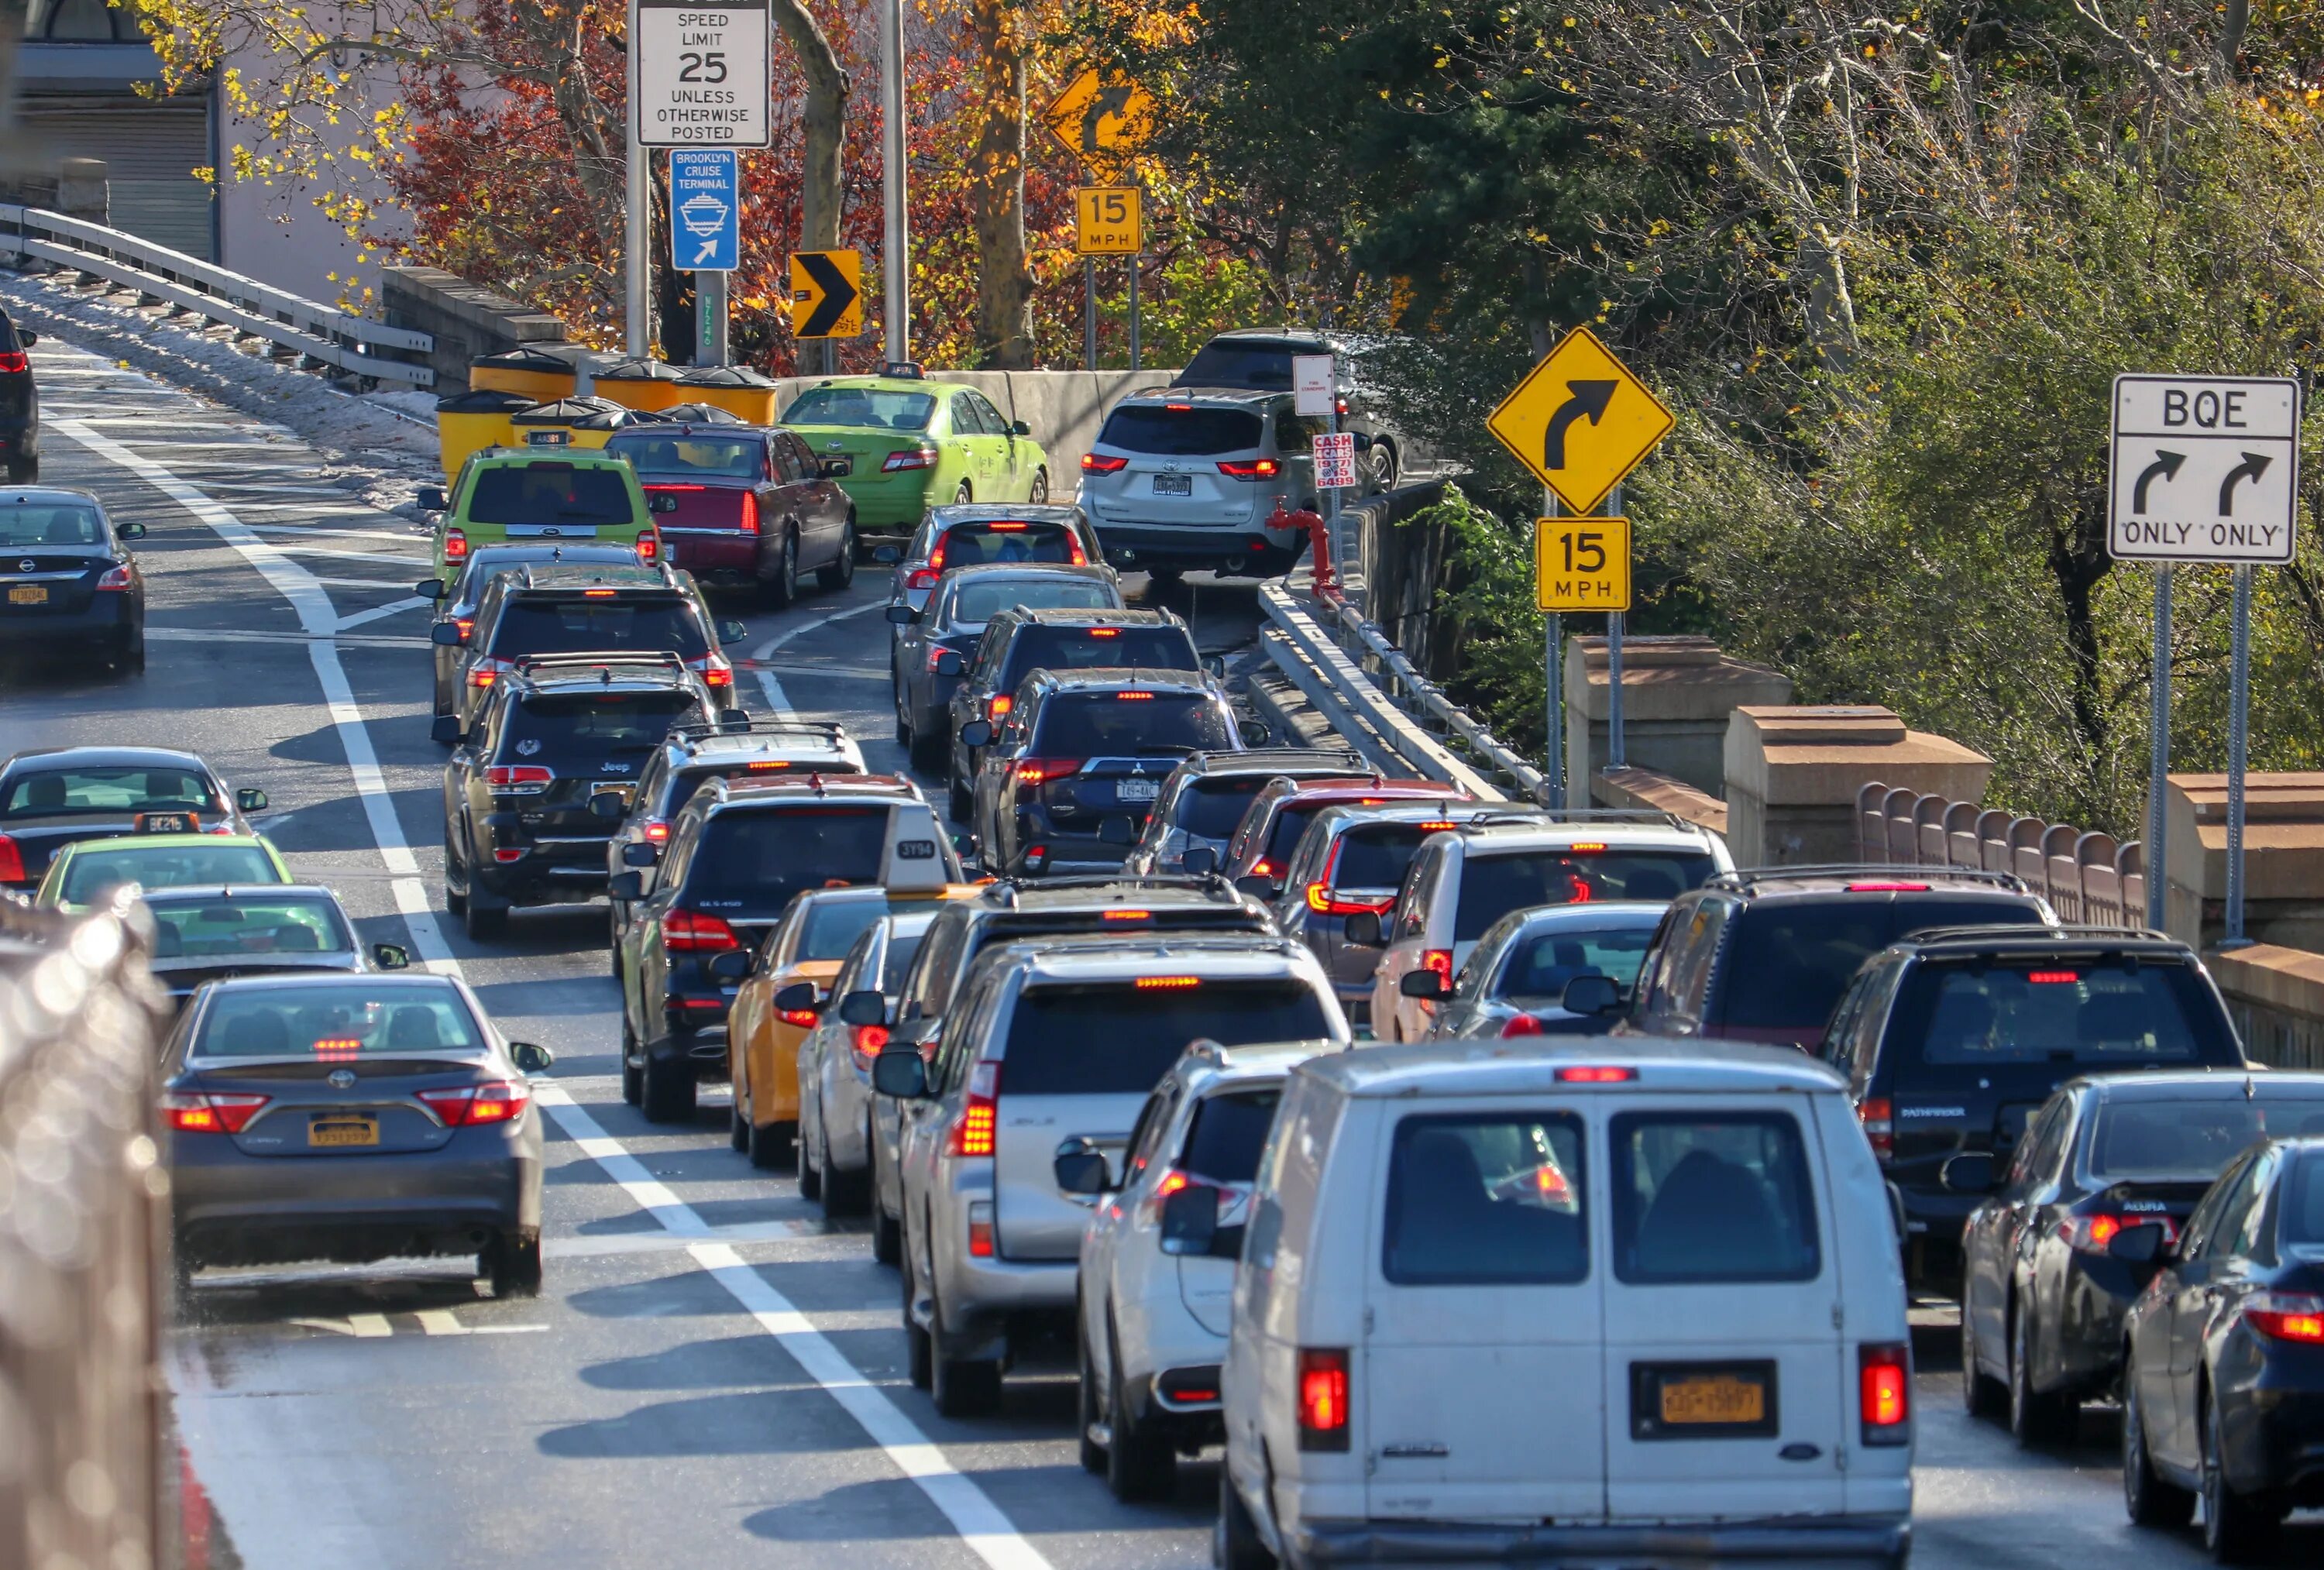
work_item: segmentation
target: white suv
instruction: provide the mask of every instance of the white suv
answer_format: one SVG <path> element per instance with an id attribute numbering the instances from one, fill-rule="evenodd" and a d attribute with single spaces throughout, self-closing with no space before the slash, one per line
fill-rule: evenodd
<path id="1" fill-rule="evenodd" d="M 1910 1550 L 1912 1365 L 1898 1239 L 1878 1168 L 1835 1072 L 1788 1049 L 1646 1038 L 1599 1038 L 1537 1048 L 1452 1042 L 1317 1057 L 1292 1071 L 1261 1165 L 1233 1296 L 1223 1390 L 1226 1454 L 1214 1558 L 1228 1570 L 1356 1563 L 1843 1562 L 1902 1567 Z"/>
<path id="2" fill-rule="evenodd" d="M 1589 810 L 1560 813 L 1520 808 L 1468 817 L 1457 831 L 1433 835 L 1413 857 L 1393 907 L 1385 917 L 1349 916 L 1343 940 L 1356 946 L 1387 943 L 1374 972 L 1370 1017 L 1376 1039 L 1387 1042 L 1420 1042 L 1431 1032 L 1438 987 L 1447 990 L 1478 941 L 1494 923 L 1515 909 L 1602 900 L 1667 902 L 1734 866 L 1722 836 L 1666 814 Z M 1434 970 L 1439 980 L 1421 996 L 1406 991 L 1404 978 L 1416 970 Z"/>
<path id="3" fill-rule="evenodd" d="M 1060 1189 L 1097 1199 L 1081 1249 L 1078 1319 L 1080 1454 L 1084 1467 L 1105 1474 L 1112 1492 L 1126 1501 L 1167 1498 L 1175 1488 L 1176 1459 L 1219 1438 L 1219 1383 L 1231 1288 L 1253 1180 L 1287 1070 L 1312 1055 L 1342 1050 L 1346 1043 L 1328 1041 L 1226 1048 L 1207 1040 L 1192 1046 L 1148 1098 L 1130 1134 L 1121 1171 L 1115 1173 L 1101 1151 L 1072 1143 L 1054 1161 Z"/>
<path id="4" fill-rule="evenodd" d="M 1170 572 L 1208 568 L 1231 575 L 1272 576 L 1286 572 L 1306 543 L 1305 533 L 1287 524 L 1268 527 L 1279 500 L 1293 510 L 1314 505 L 1312 445 L 1324 422 L 1295 414 L 1291 393 L 1177 388 L 1133 394 L 1114 406 L 1082 464 L 1080 501 L 1097 527 L 1109 563 L 1121 569 Z"/>

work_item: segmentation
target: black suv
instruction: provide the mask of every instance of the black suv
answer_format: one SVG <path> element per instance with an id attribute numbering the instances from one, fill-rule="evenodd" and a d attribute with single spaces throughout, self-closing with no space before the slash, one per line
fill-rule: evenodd
<path id="1" fill-rule="evenodd" d="M 749 636 L 739 621 L 714 622 L 692 578 L 662 564 L 623 567 L 534 564 L 499 575 L 486 586 L 477 605 L 474 628 L 457 666 L 447 713 L 466 725 L 491 688 L 523 656 L 587 653 L 613 657 L 647 657 L 664 653 L 675 656 L 717 695 L 731 699 L 734 677 L 719 643 Z M 447 647 L 463 642 L 456 622 L 440 620 L 431 628 L 431 642 Z M 439 740 L 456 733 L 439 724 Z"/>
<path id="2" fill-rule="evenodd" d="M 1182 872 L 1188 850 L 1208 849 L 1211 860 L 1195 871 L 1224 870 L 1227 849 L 1254 797 L 1271 781 L 1370 776 L 1375 767 L 1352 749 L 1268 747 L 1225 753 L 1194 753 L 1180 762 L 1164 782 L 1143 833 L 1124 861 L 1124 870 L 1133 873 Z"/>
<path id="3" fill-rule="evenodd" d="M 1300 356 L 1333 354 L 1339 428 L 1357 434 L 1360 458 L 1378 489 L 1394 488 L 1406 466 L 1407 438 L 1376 412 L 1359 372 L 1364 353 L 1379 345 L 1377 342 L 1296 328 L 1231 330 L 1216 335 L 1191 357 L 1176 380 L 1186 387 L 1241 389 L 1285 392 L 1295 389 L 1294 360 Z"/>
<path id="4" fill-rule="evenodd" d="M 1676 899 L 1656 930 L 1628 1012 L 1628 1028 L 1659 1035 L 1697 1035 L 1819 1049 L 1837 999 L 1866 959 L 1912 931 L 1974 924 L 2052 925 L 2056 919 L 2047 904 L 2014 876 L 1966 869 L 1875 865 L 1757 868 L 1718 875 Z"/>
<path id="5" fill-rule="evenodd" d="M 949 809 L 954 821 L 969 819 L 971 793 L 982 761 L 982 748 L 964 744 L 960 734 L 964 725 L 982 719 L 997 726 L 1005 720 L 1020 685 L 1036 668 L 1068 672 L 1098 666 L 1193 671 L 1204 668 L 1190 630 L 1183 620 L 1167 611 L 1014 608 L 999 612 L 989 622 L 950 699 Z"/>
<path id="6" fill-rule="evenodd" d="M 1020 686 L 1007 719 L 997 728 L 984 720 L 964 726 L 961 739 L 985 751 L 973 791 L 973 829 L 988 870 L 1038 875 L 1056 870 L 1114 872 L 1140 835 L 1164 781 L 1184 757 L 1194 751 L 1240 751 L 1246 744 L 1224 695 L 1202 674 L 1101 668 L 1071 673 L 1037 669 Z"/>
<path id="7" fill-rule="evenodd" d="M 605 891 L 608 822 L 592 813 L 591 801 L 602 789 L 629 787 L 674 724 L 714 724 L 719 717 L 709 688 L 675 653 L 537 655 L 520 657 L 494 681 L 472 727 L 449 715 L 436 721 L 438 738 L 456 742 L 445 774 L 446 905 L 479 941 L 500 933 L 512 906 L 570 902 Z"/>
<path id="8" fill-rule="evenodd" d="M 37 481 L 39 474 L 40 427 L 38 391 L 26 350 L 39 342 L 37 333 L 16 326 L 5 312 L 0 312 L 0 460 L 5 460 L 6 478 L 11 483 L 23 484 Z"/>
<path id="9" fill-rule="evenodd" d="M 1891 1183 L 1904 1196 L 1913 1279 L 1943 1284 L 1958 1274 L 1961 1226 L 1986 1190 L 1984 1182 L 1944 1182 L 1944 1169 L 1956 1155 L 1984 1154 L 2006 1162 L 2033 1115 L 2061 1085 L 2079 1075 L 2129 1070 L 2243 1068 L 2246 1060 L 2225 1005 L 2193 950 L 2163 934 L 2118 929 L 1987 926 L 1921 929 L 1887 946 L 1863 965 L 1840 997 L 1823 1042 L 1822 1056 L 1848 1078 L 1858 1116 Z"/>
<path id="10" fill-rule="evenodd" d="M 471 552 L 448 591 L 442 578 L 433 575 L 419 580 L 414 592 L 437 603 L 431 629 L 435 715 L 450 714 L 459 707 L 460 665 L 472 635 L 481 599 L 493 581 L 501 574 L 531 565 L 562 565 L 601 568 L 635 566 L 639 558 L 632 546 L 546 541 L 528 541 L 513 544 L 478 546 Z M 452 636 L 436 636 L 432 627 L 450 624 Z"/>

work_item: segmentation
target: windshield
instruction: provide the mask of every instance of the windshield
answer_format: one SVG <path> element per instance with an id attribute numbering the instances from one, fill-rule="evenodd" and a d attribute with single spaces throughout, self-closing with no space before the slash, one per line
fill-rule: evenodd
<path id="1" fill-rule="evenodd" d="M 708 820 L 686 872 L 683 904 L 715 911 L 779 912 L 796 894 L 808 889 L 877 883 L 888 834 L 889 807 L 798 804 L 719 812 Z"/>
<path id="2" fill-rule="evenodd" d="M 1071 529 L 1058 522 L 1001 520 L 956 523 L 949 527 L 934 548 L 931 563 L 945 570 L 972 565 L 1030 563 L 1080 565 L 1083 556 Z"/>
<path id="3" fill-rule="evenodd" d="M 18 504 L 0 507 L 0 546 L 81 546 L 100 544 L 106 537 L 95 508 L 79 504 Z"/>
<path id="4" fill-rule="evenodd" d="M 11 781 L 0 816 L 9 819 L 70 815 L 125 816 L 147 811 L 209 813 L 223 810 L 202 776 L 180 767 L 76 767 L 21 774 Z"/>
<path id="5" fill-rule="evenodd" d="M 1263 426 L 1261 416 L 1247 410 L 1227 408 L 1149 405 L 1122 405 L 1109 417 L 1099 438 L 1099 444 L 1133 453 L 1164 456 L 1189 456 L 1246 452 L 1259 446 Z"/>
<path id="6" fill-rule="evenodd" d="M 1907 980 L 1888 1027 L 1889 1050 L 1897 1054 L 1899 1083 L 1955 1083 L 1963 1073 L 1981 1075 L 2018 1065 L 2143 1068 L 2171 1064 L 2240 1062 L 2230 1025 L 2190 966 L 2158 963 L 2096 965 L 2081 960 L 2015 960 L 1985 964 L 1923 966 Z"/>
<path id="7" fill-rule="evenodd" d="M 1293 385 L 1293 356 L 1330 354 L 1331 349 L 1323 344 L 1274 339 L 1212 340 L 1190 360 L 1177 380 L 1186 386 L 1244 388 L 1261 390 L 1290 390 Z"/>
<path id="8" fill-rule="evenodd" d="M 1655 928 L 1651 925 L 1595 930 L 1566 926 L 1519 937 L 1513 941 L 1494 984 L 1494 995 L 1514 1002 L 1559 1005 L 1567 983 L 1578 975 L 1595 974 L 1611 978 L 1627 992 L 1634 985 Z"/>
<path id="9" fill-rule="evenodd" d="M 1208 1038 L 1227 1046 L 1323 1038 L 1331 1034 L 1329 1020 L 1314 990 L 1295 980 L 1219 981 L 1192 978 L 1147 977 L 1142 986 L 1129 980 L 1077 987 L 1035 987 L 1021 993 L 1015 1005 L 1001 1079 L 1002 1094 L 1012 1096 L 1148 1094 L 1193 1041 Z"/>
<path id="10" fill-rule="evenodd" d="M 378 987 L 357 979 L 306 986 L 229 989 L 215 996 L 189 1057 L 265 1057 L 309 1054 L 326 1061 L 372 1053 L 481 1049 L 484 1038 L 459 996 L 450 986 Z"/>
<path id="11" fill-rule="evenodd" d="M 1588 1235 L 1583 1209 L 1586 1180 L 1582 1124 L 1570 1113 L 1406 1116 L 1398 1121 L 1388 1164 L 1382 1269 L 1389 1281 L 1417 1285 L 1573 1283 L 1588 1276 Z"/>
<path id="12" fill-rule="evenodd" d="M 1176 825 L 1192 835 L 1223 840 L 1232 834 L 1255 795 L 1269 783 L 1272 777 L 1255 774 L 1196 779 L 1189 783 L 1175 804 Z"/>
<path id="13" fill-rule="evenodd" d="M 1883 898 L 1785 899 L 1759 902 L 1737 914 L 1728 957 L 1721 963 L 1724 1024 L 1736 1028 L 1822 1031 L 1846 986 L 1865 959 L 1908 932 L 1943 926 L 2031 923 L 2039 920 L 2038 909 L 2024 896 L 1904 895 Z"/>
<path id="14" fill-rule="evenodd" d="M 351 951 L 354 942 L 334 903 L 308 895 L 271 898 L 243 898 L 203 904 L 168 902 L 150 905 L 155 924 L 154 957 L 158 959 L 186 958 Z"/>
<path id="15" fill-rule="evenodd" d="M 936 398 L 927 393 L 893 391 L 856 387 L 814 388 L 801 394 L 783 415 L 785 426 L 814 426 L 881 428 L 903 432 L 925 431 L 936 408 Z"/>
<path id="16" fill-rule="evenodd" d="M 531 597 L 512 598 L 504 601 L 492 634 L 491 656 L 510 660 L 523 655 L 594 652 L 669 652 L 691 660 L 710 653 L 707 632 L 693 608 L 683 599 L 659 593 L 595 600 Z"/>
<path id="17" fill-rule="evenodd" d="M 1141 691 L 1130 694 L 1110 693 L 1055 694 L 1042 708 L 1032 746 L 1040 756 L 1122 757 L 1181 754 L 1192 750 L 1231 749 L 1235 746 L 1220 703 L 1207 696 Z"/>
<path id="18" fill-rule="evenodd" d="M 276 884 L 286 882 L 263 848 L 254 845 L 180 843 L 143 846 L 109 843 L 95 849 L 76 849 L 69 858 L 57 896 L 62 903 L 88 906 L 112 889 L 132 884 L 149 889 L 208 885 Z"/>
<path id="19" fill-rule="evenodd" d="M 886 899 L 851 898 L 816 902 L 806 914 L 795 959 L 801 961 L 835 960 L 844 959 L 860 936 L 890 911 Z"/>
<path id="20" fill-rule="evenodd" d="M 608 454 L 624 459 L 641 473 L 692 473 L 751 480 L 765 478 L 765 439 L 754 436 L 747 439 L 695 435 L 677 436 L 621 433 L 607 441 Z"/>
<path id="21" fill-rule="evenodd" d="M 951 627 L 982 625 L 1001 610 L 1020 606 L 1028 609 L 1119 609 L 1121 602 L 1113 589 L 1103 582 L 1058 575 L 964 583 L 954 592 L 945 617 Z"/>
<path id="22" fill-rule="evenodd" d="M 1148 670 L 1199 670 L 1200 659 L 1189 632 L 1181 626 L 1066 627 L 1027 626 L 1020 629 L 1009 650 L 1010 675 L 1002 690 L 1012 691 L 1032 670 L 1044 668 L 1066 672 L 1100 667 L 1131 667 Z"/>
<path id="23" fill-rule="evenodd" d="M 1177 1165 L 1185 1172 L 1219 1183 L 1245 1184 L 1253 1181 L 1280 1097 L 1279 1089 L 1272 1088 L 1218 1094 L 1205 1099 L 1196 1107 Z"/>
<path id="24" fill-rule="evenodd" d="M 2088 1152 L 2090 1174 L 2100 1182 L 2135 1180 L 2209 1182 L 2241 1152 L 2268 1136 L 2324 1135 L 2324 1097 L 2281 1093 L 2263 1078 L 2255 1076 L 2248 1097 L 2172 1100 L 2147 1096 L 2110 1097 L 2100 1108 Z"/>
<path id="25" fill-rule="evenodd" d="M 1533 906 L 1607 901 L 1668 901 L 1707 880 L 1717 868 L 1713 857 L 1704 853 L 1677 850 L 1539 850 L 1481 856 L 1473 849 L 1463 865 L 1454 934 L 1455 941 L 1474 941 L 1496 921 L 1511 911 Z"/>
<path id="26" fill-rule="evenodd" d="M 661 743 L 672 724 L 699 717 L 698 706 L 687 693 L 670 690 L 624 693 L 541 694 L 525 697 L 507 717 L 499 756 L 508 761 L 569 758 L 579 753 L 598 756 L 648 751 Z"/>
<path id="27" fill-rule="evenodd" d="M 632 501 L 626 472 L 613 467 L 534 461 L 521 465 L 496 465 L 479 472 L 464 514 L 472 522 L 503 526 L 614 525 L 634 522 L 642 528 L 647 522 Z"/>

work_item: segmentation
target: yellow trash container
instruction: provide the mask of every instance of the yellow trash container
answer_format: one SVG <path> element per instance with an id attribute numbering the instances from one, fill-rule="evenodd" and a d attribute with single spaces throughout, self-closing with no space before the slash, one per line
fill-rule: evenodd
<path id="1" fill-rule="evenodd" d="M 709 424 L 741 424 L 741 418 L 728 409 L 702 402 L 694 402 L 674 406 L 658 412 L 657 418 L 672 423 Z"/>
<path id="2" fill-rule="evenodd" d="M 469 382 L 473 389 L 503 390 L 524 394 L 533 400 L 552 400 L 572 395 L 577 383 L 573 363 L 565 357 L 531 346 L 472 360 Z"/>
<path id="3" fill-rule="evenodd" d="M 613 432 L 632 424 L 657 420 L 660 417 L 618 407 L 614 407 L 581 417 L 571 421 L 575 445 L 583 448 L 604 448 Z"/>
<path id="4" fill-rule="evenodd" d="M 687 399 L 725 409 L 749 424 L 764 426 L 775 423 L 778 382 L 748 367 L 720 366 L 698 368 L 683 374 L 678 382 Z"/>
<path id="5" fill-rule="evenodd" d="M 510 415 L 514 445 L 532 449 L 603 446 L 613 427 L 599 424 L 584 432 L 580 425 L 595 417 L 620 416 L 625 424 L 629 411 L 608 400 L 586 396 L 574 396 L 537 404 Z"/>
<path id="6" fill-rule="evenodd" d="M 593 373 L 595 393 L 631 409 L 651 412 L 662 410 L 678 403 L 685 395 L 679 385 L 681 372 L 668 364 L 649 359 L 624 359 L 607 365 Z"/>
<path id="7" fill-rule="evenodd" d="M 482 388 L 440 399 L 436 409 L 444 473 L 448 479 L 456 477 L 468 454 L 484 448 L 515 445 L 510 416 L 532 406 L 534 400 L 520 393 Z"/>

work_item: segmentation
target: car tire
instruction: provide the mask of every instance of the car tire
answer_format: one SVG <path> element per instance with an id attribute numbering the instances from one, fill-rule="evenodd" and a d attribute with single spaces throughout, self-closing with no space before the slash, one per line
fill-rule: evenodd
<path id="1" fill-rule="evenodd" d="M 1157 565 L 1146 568 L 1151 588 L 1161 588 L 1175 587 L 1183 582 L 1184 570 L 1176 566 Z"/>
<path id="2" fill-rule="evenodd" d="M 870 1148 L 869 1178 L 872 1248 L 875 1262 L 891 1266 L 899 1264 L 901 1257 L 901 1223 L 888 1213 L 881 1198 L 878 1179 L 879 1149 L 875 1142 Z"/>
<path id="3" fill-rule="evenodd" d="M 761 1170 L 776 1170 L 791 1165 L 796 1156 L 795 1124 L 779 1122 L 761 1125 L 754 1122 L 752 1125 L 749 1139 L 749 1158 L 752 1166 Z"/>
<path id="4" fill-rule="evenodd" d="M 447 823 L 445 845 L 445 880 L 444 903 L 447 913 L 456 919 L 465 919 L 467 905 L 467 895 L 465 886 L 466 870 L 455 850 L 452 835 Z"/>
<path id="5" fill-rule="evenodd" d="M 690 1060 L 673 1054 L 656 1054 L 648 1049 L 642 1070 L 640 1107 L 648 1123 L 674 1124 L 691 1121 L 696 1114 L 697 1084 Z"/>
<path id="6" fill-rule="evenodd" d="M 747 1152 L 750 1143 L 751 1124 L 739 1091 L 730 1108 L 729 1131 L 731 1147 L 738 1152 Z"/>
<path id="7" fill-rule="evenodd" d="M 1110 1438 L 1107 1453 L 1107 1483 L 1114 1497 L 1124 1502 L 1145 1502 L 1167 1499 L 1176 1491 L 1176 1456 L 1172 1443 L 1136 1419 L 1129 1410 L 1123 1382 L 1118 1336 L 1109 1325 L 1110 1364 L 1107 1407 Z"/>
<path id="8" fill-rule="evenodd" d="M 37 482 L 40 474 L 39 460 L 37 456 L 30 458 L 18 458 L 9 460 L 6 472 L 8 482 L 16 484 L 24 484 Z"/>
<path id="9" fill-rule="evenodd" d="M 1046 468 L 1040 468 L 1037 470 L 1028 491 L 1028 505 L 1045 505 L 1049 500 L 1049 482 Z"/>
<path id="10" fill-rule="evenodd" d="M 529 1298 L 538 1296 L 543 1281 L 541 1241 L 538 1231 L 510 1231 L 502 1233 L 493 1243 L 484 1262 L 495 1298 Z"/>
<path id="11" fill-rule="evenodd" d="M 488 904 L 472 887 L 466 899 L 465 925 L 467 935 L 473 941 L 483 942 L 502 937 L 506 932 L 509 912 L 507 906 Z"/>
<path id="12" fill-rule="evenodd" d="M 824 1174 L 821 1167 L 809 1160 L 808 1146 L 805 1139 L 794 1136 L 794 1156 L 798 1190 L 802 1198 L 820 1201 L 824 1192 Z"/>
<path id="13" fill-rule="evenodd" d="M 1393 445 L 1376 437 L 1366 452 L 1364 464 L 1370 482 L 1376 490 L 1383 491 L 1394 489 L 1399 476 L 1400 466 Z"/>
<path id="14" fill-rule="evenodd" d="M 938 1414 L 951 1419 L 980 1418 L 996 1412 L 1001 1403 L 1002 1381 L 1000 1363 L 994 1360 L 950 1357 L 948 1339 L 943 1327 L 940 1300 L 932 1299 L 933 1320 L 930 1329 L 931 1378 L 930 1393 Z"/>
<path id="15" fill-rule="evenodd" d="M 1093 1431 L 1100 1424 L 1096 1376 L 1089 1351 L 1084 1306 L 1077 1296 L 1075 1306 L 1077 1370 L 1077 1425 L 1078 1457 L 1083 1469 L 1094 1475 L 1103 1475 L 1108 1466 L 1108 1450 L 1093 1437 Z"/>
<path id="16" fill-rule="evenodd" d="M 841 591 L 849 587 L 854 575 L 856 542 L 854 526 L 851 520 L 844 528 L 838 554 L 833 563 L 818 570 L 817 576 L 820 586 L 828 591 Z"/>
<path id="17" fill-rule="evenodd" d="M 621 1033 L 622 1078 L 622 1091 L 623 1102 L 632 1106 L 640 1106 L 642 1099 L 643 1077 L 641 1069 L 633 1060 L 639 1051 L 634 1036 L 624 1016 Z"/>
<path id="18" fill-rule="evenodd" d="M 913 1312 L 916 1291 L 915 1272 L 908 1258 L 902 1262 L 901 1283 L 902 1318 L 908 1353 L 908 1377 L 914 1387 L 924 1391 L 930 1388 L 933 1377 L 932 1339 L 928 1332 L 917 1323 Z"/>
<path id="19" fill-rule="evenodd" d="M 2034 1391 L 2031 1382 L 2031 1349 L 2034 1339 L 2032 1309 L 2022 1303 L 2012 1315 L 2008 1387 L 2008 1424 L 2013 1437 L 2020 1447 L 2046 1447 L 2070 1441 L 2079 1427 L 2080 1402 L 2071 1397 Z"/>
<path id="20" fill-rule="evenodd" d="M 764 598 L 769 608 L 779 611 L 788 607 L 798 599 L 798 541 L 796 533 L 787 528 L 784 531 L 775 573 L 764 584 Z"/>
<path id="21" fill-rule="evenodd" d="M 2224 1447 L 2223 1425 L 2215 1399 L 2207 1387 L 2202 1402 L 2202 1430 L 2203 1533 L 2205 1547 L 2216 1562 L 2227 1565 L 2252 1564 L 2270 1556 L 2276 1545 L 2282 1520 L 2282 1510 L 2267 1500 L 2236 1492 L 2226 1481 L 2221 1454 Z"/>
<path id="22" fill-rule="evenodd" d="M 1251 1515 L 1233 1484 L 1226 1464 L 1222 1459 L 1218 1469 L 1220 1495 L 1217 1517 L 1213 1527 L 1213 1562 L 1217 1570 L 1277 1570 L 1277 1561 L 1259 1536 Z"/>
<path id="23" fill-rule="evenodd" d="M 2196 1493 L 2166 1481 L 2154 1471 L 2148 1450 L 2143 1410 L 2126 1354 L 2122 1409 L 2122 1477 L 2126 1513 L 2133 1525 L 2170 1529 L 2182 1529 L 2192 1520 Z"/>
<path id="24" fill-rule="evenodd" d="M 1965 1281 L 1961 1303 L 1961 1374 L 1965 1413 L 1973 1420 L 1998 1419 L 2006 1410 L 2007 1392 L 2002 1382 L 1979 1371 L 1976 1358 L 1971 1301 Z"/>

